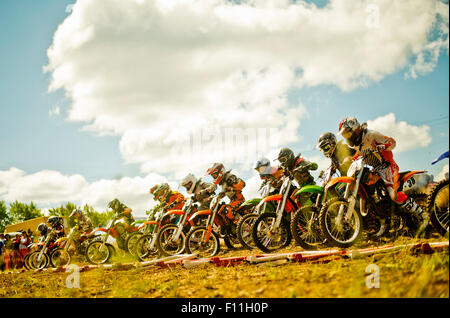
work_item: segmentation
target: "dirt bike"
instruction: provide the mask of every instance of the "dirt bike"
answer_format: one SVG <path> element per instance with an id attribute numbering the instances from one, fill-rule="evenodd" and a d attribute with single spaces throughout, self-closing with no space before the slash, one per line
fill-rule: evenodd
<path id="1" fill-rule="evenodd" d="M 30 249 L 37 249 L 32 252 L 27 254 L 26 258 L 24 260 L 25 268 L 32 269 L 43 269 L 51 265 L 50 260 L 50 255 L 58 246 L 53 238 L 55 233 L 52 229 L 48 235 L 44 239 L 37 243 L 30 244 Z"/>
<path id="2" fill-rule="evenodd" d="M 153 216 L 149 216 L 149 218 L 144 224 L 140 226 L 142 233 L 137 239 L 135 245 L 132 255 L 136 257 L 138 260 L 143 261 L 149 258 L 155 257 L 160 253 L 156 245 L 156 241 L 157 235 L 163 226 L 170 224 L 174 221 L 174 217 L 178 216 L 177 210 L 169 210 L 168 212 L 164 212 L 166 208 L 162 208 L 157 210 Z"/>
<path id="3" fill-rule="evenodd" d="M 364 164 L 363 158 L 359 157 L 350 166 L 346 176 L 333 179 L 325 186 L 326 192 L 337 183 L 347 183 L 343 197 L 336 197 L 324 203 L 319 216 L 320 225 L 322 234 L 331 245 L 344 248 L 354 245 L 360 238 L 364 229 L 370 239 L 376 239 L 387 234 L 391 227 L 395 232 L 402 231 L 414 231 L 415 225 L 411 215 L 402 211 L 398 205 L 392 201 L 379 174 Z M 400 183 L 398 191 L 402 191 L 412 197 L 419 196 L 418 185 L 421 184 L 420 177 L 425 171 L 408 171 L 399 173 Z M 355 206 L 359 200 L 359 209 Z"/>
<path id="4" fill-rule="evenodd" d="M 156 214 L 161 211 L 162 211 L 160 206 L 159 208 L 153 209 L 151 213 L 148 215 L 147 220 L 139 220 L 132 223 L 132 226 L 137 227 L 137 231 L 130 234 L 127 239 L 125 244 L 128 252 L 137 258 L 136 253 L 136 245 L 139 239 L 144 235 L 153 233 L 155 225 Z"/>
<path id="5" fill-rule="evenodd" d="M 187 232 L 194 226 L 194 221 L 188 218 L 196 208 L 193 198 L 189 198 L 185 203 L 182 210 L 172 210 L 167 212 L 165 216 L 172 215 L 180 216 L 179 217 L 175 224 L 166 224 L 159 230 L 156 236 L 156 247 L 162 256 L 170 256 L 182 253 L 184 251 Z"/>
<path id="6" fill-rule="evenodd" d="M 289 176 L 283 176 L 282 183 L 279 194 L 269 196 L 261 200 L 276 205 L 276 209 L 275 212 L 263 212 L 256 220 L 252 228 L 252 237 L 255 244 L 261 251 L 269 253 L 289 245 L 292 239 L 290 228 L 291 215 L 299 208 L 291 196 L 297 188 L 292 183 L 293 178 L 290 174 Z"/>
<path id="7" fill-rule="evenodd" d="M 115 248 L 112 244 L 107 242 L 108 238 L 112 237 L 116 240 L 118 247 L 126 252 L 125 241 L 131 233 L 138 231 L 138 227 L 127 226 L 123 220 L 118 216 L 116 215 L 108 224 L 106 228 L 98 228 L 93 230 L 96 232 L 104 232 L 101 239 L 90 242 L 85 251 L 85 256 L 88 262 L 92 264 L 103 264 L 108 262 L 112 256 L 116 253 Z"/>
<path id="8" fill-rule="evenodd" d="M 272 201 L 268 201 L 264 200 L 271 192 L 272 186 L 270 181 L 266 181 L 263 185 L 260 190 L 261 198 L 255 198 L 247 201 L 242 205 L 247 206 L 252 210 L 244 216 L 243 216 L 237 224 L 237 236 L 240 243 L 244 248 L 249 249 L 253 249 L 255 246 L 252 237 L 252 229 L 253 225 L 260 214 L 264 212 L 271 212 L 275 211 L 276 207 L 272 203 Z"/>
<path id="9" fill-rule="evenodd" d="M 449 229 L 449 180 L 448 176 L 442 180 L 435 184 L 429 193 L 427 197 L 427 210 L 430 214 L 430 220 L 433 227 L 439 234 L 443 236 L 448 235 Z M 432 164 L 434 164 L 450 156 L 448 151 L 438 157 Z"/>
<path id="10" fill-rule="evenodd" d="M 52 265 L 56 267 L 61 266 L 65 266 L 70 264 L 73 255 L 84 255 L 87 247 L 92 240 L 100 239 L 100 235 L 93 231 L 88 233 L 84 233 L 80 235 L 79 239 L 75 240 L 74 237 L 77 232 L 77 228 L 73 227 L 70 231 L 67 237 L 59 238 L 56 242 L 57 247 L 50 255 L 50 261 Z"/>
<path id="11" fill-rule="evenodd" d="M 194 254 L 198 254 L 202 257 L 209 257 L 217 255 L 220 250 L 220 237 L 224 240 L 225 245 L 230 249 L 235 249 L 239 245 L 236 232 L 237 224 L 242 216 L 248 212 L 248 207 L 242 205 L 234 211 L 234 218 L 230 219 L 225 215 L 226 213 L 227 205 L 220 200 L 226 195 L 222 191 L 212 199 L 210 205 L 210 210 L 196 211 L 188 220 L 192 222 L 198 223 L 196 218 L 208 216 L 204 225 L 194 226 L 189 232 L 186 239 L 185 249 L 187 253 Z"/>
<path id="12" fill-rule="evenodd" d="M 305 204 L 296 211 L 290 223 L 290 229 L 295 242 L 303 248 L 309 250 L 313 250 L 325 243 L 325 240 L 321 233 L 319 219 L 320 211 L 324 202 L 342 193 L 342 187 L 338 188 L 339 184 L 324 195 L 324 187 L 331 178 L 333 170 L 334 170 L 332 165 L 318 177 L 322 180 L 322 185 L 307 185 L 295 192 L 294 197 L 299 197 L 303 196 L 303 198 L 309 197 L 309 204 Z"/>

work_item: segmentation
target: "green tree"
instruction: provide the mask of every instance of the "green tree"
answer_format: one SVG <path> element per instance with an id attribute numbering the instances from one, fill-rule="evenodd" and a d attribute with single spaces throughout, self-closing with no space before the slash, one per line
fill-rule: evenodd
<path id="1" fill-rule="evenodd" d="M 7 207 L 4 201 L 0 201 L 0 233 L 3 233 L 6 227 L 12 223 L 12 219 L 9 214 L 7 210 Z"/>
<path id="2" fill-rule="evenodd" d="M 19 202 L 16 200 L 15 202 L 10 204 L 9 213 L 10 216 L 12 220 L 12 223 L 17 223 L 22 222 L 26 220 L 32 219 L 43 216 L 41 213 L 41 210 L 37 208 L 35 204 L 32 202 L 29 204 Z"/>
<path id="3" fill-rule="evenodd" d="M 102 227 L 106 226 L 109 221 L 114 217 L 114 211 L 109 211 L 101 212 L 95 211 L 95 209 L 87 204 L 85 204 L 82 209 L 87 215 L 90 219 L 94 227 Z"/>

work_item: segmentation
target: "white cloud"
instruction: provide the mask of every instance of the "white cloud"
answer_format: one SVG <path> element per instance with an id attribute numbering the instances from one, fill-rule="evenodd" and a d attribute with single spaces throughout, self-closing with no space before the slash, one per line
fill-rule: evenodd
<path id="1" fill-rule="evenodd" d="M 370 129 L 375 130 L 394 138 L 396 141 L 396 147 L 393 151 L 398 153 L 428 146 L 431 142 L 430 127 L 425 125 L 421 126 L 415 126 L 403 121 L 397 121 L 394 113 L 390 113 L 384 116 L 379 117 L 374 120 L 367 121 L 368 127 Z"/>
<path id="2" fill-rule="evenodd" d="M 52 74 L 50 90 L 64 89 L 73 102 L 67 119 L 86 123 L 86 128 L 105 134 L 121 135 L 120 150 L 126 163 L 139 163 L 143 172 L 162 171 L 179 176 L 183 173 L 204 171 L 205 161 L 223 160 L 225 153 L 211 151 L 208 156 L 187 156 L 176 163 L 166 157 L 183 142 L 183 137 L 193 137 L 206 127 L 222 131 L 228 128 L 276 128 L 285 145 L 299 140 L 298 129 L 307 111 L 302 105 L 290 105 L 287 99 L 290 90 L 299 87 L 331 84 L 345 91 L 370 84 L 409 65 L 412 56 L 416 58 L 415 64 L 410 66 L 411 74 L 423 74 L 434 68 L 435 58 L 448 40 L 448 16 L 441 10 L 449 7 L 436 1 L 373 1 L 379 8 L 380 23 L 378 28 L 367 27 L 367 2 L 334 0 L 322 8 L 299 1 L 295 3 L 285 0 L 263 1 L 242 1 L 241 5 L 223 0 L 156 0 L 152 1 L 110 0 L 101 1 L 77 0 L 69 17 L 58 27 L 48 52 L 49 62 L 45 70 Z M 243 147 L 227 148 L 226 153 L 243 153 Z M 441 30 L 437 38 L 429 40 L 430 32 L 435 29 Z M 431 60 L 423 58 L 427 52 L 434 52 Z M 204 141 L 205 146 L 215 148 L 213 144 Z"/>
<path id="3" fill-rule="evenodd" d="M 16 168 L 12 168 L 6 171 L 0 171 L 0 199 L 8 202 L 12 202 L 16 200 L 23 202 L 33 202 L 45 210 L 69 202 L 79 205 L 89 204 L 99 211 L 106 211 L 107 205 L 112 199 L 117 198 L 134 210 L 133 215 L 145 215 L 145 211 L 154 205 L 153 197 L 148 192 L 150 188 L 157 183 L 168 182 L 175 190 L 178 186 L 178 183 L 170 182 L 164 177 L 156 174 L 149 174 L 144 177 L 124 178 L 112 180 L 108 180 L 104 179 L 89 183 L 80 175 L 64 175 L 56 171 L 43 170 L 36 173 L 30 174 Z"/>
<path id="4" fill-rule="evenodd" d="M 444 180 L 442 179 L 448 178 L 449 170 L 449 164 L 445 164 L 439 174 L 438 174 L 434 180 L 437 181 Z"/>

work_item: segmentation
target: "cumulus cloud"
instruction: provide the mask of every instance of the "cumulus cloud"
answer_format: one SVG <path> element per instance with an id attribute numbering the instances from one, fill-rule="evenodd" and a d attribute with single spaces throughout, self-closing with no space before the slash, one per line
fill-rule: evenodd
<path id="1" fill-rule="evenodd" d="M 302 1 L 294 2 L 285 0 L 232 2 L 223 0 L 155 0 L 151 1 L 111 0 L 100 1 L 78 0 L 67 18 L 58 28 L 48 52 L 49 63 L 44 69 L 51 74 L 50 90 L 64 89 L 73 102 L 68 112 L 68 120 L 86 122 L 85 128 L 104 134 L 121 135 L 120 150 L 125 162 L 140 164 L 143 172 L 162 171 L 180 175 L 191 168 L 194 173 L 204 170 L 204 162 L 227 159 L 213 139 L 202 143 L 208 154 L 192 151 L 176 162 L 166 158 L 168 154 L 183 153 L 180 148 L 208 129 L 224 132 L 227 128 L 276 129 L 278 137 L 286 144 L 298 141 L 297 133 L 307 110 L 301 105 L 290 105 L 287 99 L 289 91 L 306 86 L 334 85 L 345 91 L 367 85 L 408 66 L 412 77 L 431 71 L 442 47 L 448 46 L 448 15 L 444 11 L 449 7 L 437 1 L 399 1 L 381 0 L 373 2 L 379 20 L 375 27 L 366 1 L 331 0 L 323 9 Z M 235 144 L 225 152 L 242 155 L 246 148 Z M 441 30 L 431 39 L 432 30 Z M 250 137 L 251 145 L 260 142 Z M 433 52 L 431 60 L 426 57 L 428 52 Z M 416 62 L 409 66 L 412 57 Z"/>
<path id="2" fill-rule="evenodd" d="M 150 187 L 158 183 L 167 182 L 176 190 L 178 184 L 168 181 L 165 177 L 155 174 L 149 174 L 145 177 L 123 178 L 111 180 L 102 179 L 91 183 L 87 182 L 83 176 L 79 175 L 64 175 L 56 171 L 45 170 L 30 174 L 16 168 L 11 168 L 6 171 L 0 171 L 0 199 L 8 202 L 12 202 L 16 200 L 24 202 L 33 202 L 45 209 L 51 208 L 67 202 L 72 202 L 81 206 L 85 204 L 89 204 L 99 211 L 106 211 L 107 205 L 112 199 L 117 198 L 124 203 L 133 209 L 135 215 L 145 216 L 145 211 L 155 205 L 153 198 L 148 192 Z"/>
<path id="3" fill-rule="evenodd" d="M 387 115 L 379 117 L 374 120 L 367 120 L 368 128 L 378 131 L 396 139 L 396 147 L 393 151 L 398 153 L 408 151 L 419 148 L 428 146 L 431 142 L 432 138 L 430 134 L 430 127 L 426 125 L 420 126 L 415 126 L 403 121 L 396 121 L 396 116 L 392 113 L 387 114 Z"/>
<path id="4" fill-rule="evenodd" d="M 436 176 L 435 181 L 439 181 L 448 178 L 449 172 L 449 164 L 445 164 L 439 174 Z"/>

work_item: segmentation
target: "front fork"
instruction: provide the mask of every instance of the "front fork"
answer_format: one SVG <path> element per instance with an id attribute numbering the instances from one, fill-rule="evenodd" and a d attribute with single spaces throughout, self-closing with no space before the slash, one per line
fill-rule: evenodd
<path id="1" fill-rule="evenodd" d="M 283 216 L 283 212 L 285 208 L 286 202 L 289 195 L 290 187 L 291 187 L 291 183 L 289 182 L 285 191 L 281 205 L 280 204 L 277 206 L 276 215 L 276 219 L 274 224 L 272 225 L 270 230 L 275 232 L 276 231 L 277 231 L 279 227 Z"/>
<path id="2" fill-rule="evenodd" d="M 349 199 L 348 197 L 349 203 L 348 208 L 346 212 L 344 214 L 344 207 L 342 204 L 339 208 L 338 217 L 337 215 L 336 222 L 337 228 L 338 230 L 342 230 L 342 220 L 343 216 L 346 221 L 350 220 L 355 210 L 356 199 L 357 197 L 360 181 L 363 173 L 363 169 L 361 169 L 358 174 L 356 179 L 355 186 L 351 195 Z M 344 196 L 347 199 L 350 189 L 351 183 L 347 184 L 346 190 Z"/>

